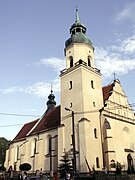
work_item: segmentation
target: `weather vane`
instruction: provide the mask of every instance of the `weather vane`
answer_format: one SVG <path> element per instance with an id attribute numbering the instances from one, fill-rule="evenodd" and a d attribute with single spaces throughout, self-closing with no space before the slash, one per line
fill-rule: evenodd
<path id="1" fill-rule="evenodd" d="M 115 70 L 113 74 L 114 74 L 114 80 L 116 80 L 116 75 Z"/>

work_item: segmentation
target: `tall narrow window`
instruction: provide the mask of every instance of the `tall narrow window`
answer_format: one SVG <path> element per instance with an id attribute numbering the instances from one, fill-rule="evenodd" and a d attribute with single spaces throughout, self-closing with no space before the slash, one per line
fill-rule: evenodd
<path id="1" fill-rule="evenodd" d="M 70 60 L 70 68 L 73 67 L 73 57 L 71 55 Z"/>
<path id="2" fill-rule="evenodd" d="M 91 82 L 91 86 L 94 90 L 94 83 L 92 79 Z"/>
<path id="3" fill-rule="evenodd" d="M 88 56 L 88 66 L 91 66 L 90 58 Z"/>
<path id="4" fill-rule="evenodd" d="M 72 81 L 70 81 L 69 84 L 69 90 L 72 89 Z"/>
<path id="5" fill-rule="evenodd" d="M 94 137 L 97 138 L 97 129 L 95 127 L 94 132 Z"/>
<path id="6" fill-rule="evenodd" d="M 37 150 L 37 139 L 35 137 L 35 143 L 34 150 L 34 154 L 36 154 Z"/>
<path id="7" fill-rule="evenodd" d="M 35 156 L 36 152 L 36 147 L 37 149 L 36 145 L 37 147 L 37 140 L 38 139 L 34 138 L 31 143 L 31 156 Z"/>
<path id="8" fill-rule="evenodd" d="M 99 168 L 100 168 L 99 163 L 99 159 L 100 158 L 96 157 L 96 167 Z"/>
<path id="9" fill-rule="evenodd" d="M 17 146 L 17 160 L 19 160 L 19 154 L 20 154 L 19 150 L 19 146 Z"/>
<path id="10" fill-rule="evenodd" d="M 52 137 L 50 136 L 48 140 L 48 154 L 51 155 L 52 147 Z"/>

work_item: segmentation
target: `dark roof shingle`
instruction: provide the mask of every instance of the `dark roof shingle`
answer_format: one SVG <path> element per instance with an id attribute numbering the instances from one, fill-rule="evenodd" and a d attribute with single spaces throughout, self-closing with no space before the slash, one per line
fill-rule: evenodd
<path id="1" fill-rule="evenodd" d="M 38 120 L 35 120 L 31 122 L 24 124 L 22 128 L 13 140 L 13 142 L 21 140 L 24 140 L 26 136 L 29 132 L 35 125 L 38 121 L 40 119 L 36 119 Z"/>
<path id="2" fill-rule="evenodd" d="M 111 84 L 107 86 L 105 86 L 102 88 L 103 94 L 103 99 L 105 105 L 105 101 L 108 100 L 108 99 L 110 96 L 113 89 L 114 83 Z"/>
<path id="3" fill-rule="evenodd" d="M 24 140 L 26 137 L 27 136 L 42 132 L 46 130 L 53 129 L 53 128 L 57 128 L 60 124 L 60 106 L 58 106 L 52 109 L 53 110 L 46 112 L 48 113 L 45 113 L 41 119 L 38 119 L 28 123 L 24 124 L 24 126 L 22 128 L 13 140 L 12 142 L 16 142 L 22 140 Z"/>
<path id="4" fill-rule="evenodd" d="M 38 124 L 33 130 L 30 134 L 30 135 L 45 131 L 46 130 L 55 128 L 59 126 L 60 124 L 60 106 L 58 106 L 56 107 L 50 111 L 45 114 Z"/>

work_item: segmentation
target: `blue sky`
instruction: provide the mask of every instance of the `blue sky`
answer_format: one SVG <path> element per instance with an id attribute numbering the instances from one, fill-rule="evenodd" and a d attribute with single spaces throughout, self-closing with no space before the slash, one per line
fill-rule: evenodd
<path id="1" fill-rule="evenodd" d="M 113 73 L 115 72 L 117 77 L 121 82 L 121 84 L 129 100 L 129 103 L 135 103 L 135 97 L 134 93 L 135 89 L 134 81 L 135 75 L 135 1 L 131 0 L 93 0 L 70 0 L 66 1 L 60 0 L 56 1 L 52 0 L 1 0 L 0 3 L 0 137 L 4 137 L 8 139 L 13 139 L 17 133 L 21 128 L 23 124 L 35 119 L 43 114 L 46 109 L 46 104 L 52 83 L 57 102 L 57 106 L 60 102 L 59 71 L 65 68 L 64 45 L 65 41 L 70 37 L 69 30 L 75 19 L 75 10 L 77 5 L 79 12 L 80 20 L 87 28 L 87 34 L 92 41 L 95 48 L 95 63 L 97 68 L 100 69 L 103 75 L 103 85 L 109 84 L 113 79 Z M 8 114 L 32 115 L 36 117 L 6 115 Z"/>

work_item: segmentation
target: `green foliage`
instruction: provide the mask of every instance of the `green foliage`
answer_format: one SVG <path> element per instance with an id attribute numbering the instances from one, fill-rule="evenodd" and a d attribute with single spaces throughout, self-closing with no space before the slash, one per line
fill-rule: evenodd
<path id="1" fill-rule="evenodd" d="M 11 141 L 9 141 L 3 137 L 1 138 L 0 139 L 0 166 L 3 167 L 4 165 L 5 158 L 6 152 L 7 148 L 8 150 L 8 146 L 10 142 Z"/>
<path id="2" fill-rule="evenodd" d="M 135 174 L 135 171 L 134 166 L 130 166 L 132 167 L 128 167 L 127 172 L 127 174 Z"/>
<path id="3" fill-rule="evenodd" d="M 68 172 L 72 174 L 73 170 L 73 165 L 72 167 L 69 157 L 68 159 L 68 155 L 65 151 L 64 154 L 64 156 L 63 154 L 61 161 L 60 159 L 61 163 L 59 164 L 59 168 L 58 166 L 59 172 L 61 177 L 65 177 L 67 171 Z"/>
<path id="4" fill-rule="evenodd" d="M 29 171 L 31 169 L 31 165 L 28 163 L 24 163 L 20 165 L 19 169 L 22 171 Z"/>
<path id="5" fill-rule="evenodd" d="M 135 171 L 134 166 L 131 166 L 131 173 L 134 174 L 135 174 Z"/>
<path id="6" fill-rule="evenodd" d="M 131 167 L 128 167 L 127 172 L 127 174 L 131 174 Z"/>
<path id="7" fill-rule="evenodd" d="M 122 168 L 121 164 L 118 162 L 116 164 L 116 174 L 121 174 Z"/>
<path id="8" fill-rule="evenodd" d="M 1 166 L 0 167 L 0 171 L 6 171 L 6 169 L 3 165 Z"/>

